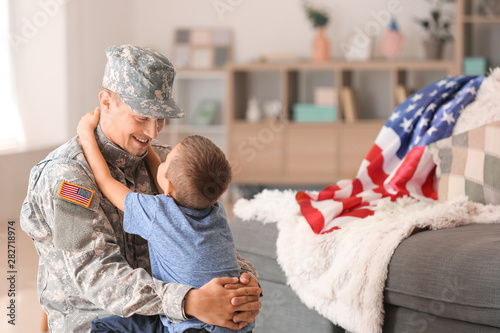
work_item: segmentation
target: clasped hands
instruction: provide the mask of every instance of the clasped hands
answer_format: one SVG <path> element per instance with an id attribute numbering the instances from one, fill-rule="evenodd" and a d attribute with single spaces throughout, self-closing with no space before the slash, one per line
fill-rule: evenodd
<path id="1" fill-rule="evenodd" d="M 256 278 L 247 273 L 242 273 L 239 279 L 227 277 L 221 278 L 215 278 L 200 288 L 190 290 L 187 294 L 184 308 L 186 315 L 195 317 L 201 321 L 209 324 L 226 327 L 235 330 L 242 328 L 247 324 L 254 321 L 259 312 L 262 304 L 259 300 L 262 291 Z"/>

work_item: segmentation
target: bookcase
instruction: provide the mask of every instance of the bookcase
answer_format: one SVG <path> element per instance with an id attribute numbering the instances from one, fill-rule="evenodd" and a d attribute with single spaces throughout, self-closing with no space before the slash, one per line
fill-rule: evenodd
<path id="1" fill-rule="evenodd" d="M 397 104 L 394 92 L 399 84 L 407 86 L 409 75 L 420 74 L 422 82 L 414 89 L 419 89 L 445 76 L 457 74 L 457 67 L 454 61 L 395 61 L 377 60 L 366 62 L 349 62 L 342 60 L 333 60 L 325 63 L 301 62 L 232 64 L 227 69 L 227 100 L 228 148 L 229 158 L 234 166 L 234 182 L 243 184 L 302 185 L 322 185 L 332 183 L 340 179 L 355 177 L 360 164 L 384 123 Z M 336 87 L 338 95 L 337 122 L 304 123 L 295 121 L 293 115 L 293 106 L 297 103 L 312 103 L 314 88 L 325 86 Z M 247 100 L 255 97 L 263 105 L 266 100 L 279 99 L 282 104 L 281 114 L 276 118 L 264 118 L 257 122 L 246 121 Z M 341 88 L 347 88 L 359 94 L 354 102 L 359 105 L 355 121 L 345 122 L 347 106 L 340 93 Z M 381 80 L 376 94 L 365 89 L 364 84 L 377 86 L 377 82 L 367 82 L 371 74 L 371 80 Z"/>
<path id="2" fill-rule="evenodd" d="M 457 9 L 456 14 L 456 35 L 455 50 L 457 65 L 461 67 L 465 57 L 483 57 L 487 59 L 487 67 L 492 68 L 500 66 L 500 49 L 498 45 L 498 40 L 500 40 L 500 2 L 496 1 L 460 0 L 456 0 Z M 496 8 L 494 13 L 480 13 L 480 7 L 484 3 L 488 3 Z"/>
<path id="3" fill-rule="evenodd" d="M 406 95 L 446 76 L 463 74 L 464 59 L 468 57 L 483 57 L 487 59 L 488 67 L 492 68 L 500 65 L 500 15 L 496 13 L 479 13 L 480 0 L 456 0 L 455 20 L 453 25 L 454 35 L 453 58 L 443 60 L 402 60 L 392 61 L 377 59 L 364 62 L 348 61 L 337 59 L 322 63 L 303 61 L 280 63 L 259 63 L 233 64 L 227 68 L 227 103 L 228 149 L 229 157 L 236 167 L 234 182 L 244 184 L 272 184 L 276 185 L 329 184 L 344 178 L 354 178 L 362 160 L 373 143 L 376 136 L 390 114 Z M 322 86 L 336 87 L 338 96 L 337 121 L 328 123 L 302 123 L 294 121 L 293 108 L 294 103 L 311 103 L 313 88 Z M 282 111 L 278 119 L 264 119 L 255 123 L 249 123 L 245 117 L 246 103 L 251 96 L 261 100 L 278 99 L 282 102 Z M 348 104 L 342 97 L 342 90 L 353 92 L 357 111 L 355 121 L 350 121 Z"/>
<path id="4" fill-rule="evenodd" d="M 335 59 L 320 64 L 307 61 L 292 61 L 281 63 L 257 63 L 230 64 L 223 69 L 190 70 L 182 69 L 178 73 L 174 87 L 176 99 L 186 111 L 186 119 L 170 121 L 160 140 L 174 144 L 188 134 L 199 134 L 207 136 L 224 149 L 233 165 L 234 182 L 239 184 L 286 185 L 325 185 L 344 178 L 354 178 L 361 162 L 387 118 L 406 95 L 448 75 L 457 75 L 463 72 L 463 62 L 466 57 L 487 57 L 489 67 L 500 66 L 500 48 L 497 41 L 500 37 L 500 15 L 480 15 L 477 9 L 479 0 L 455 0 L 455 6 L 453 58 L 443 60 L 425 60 L 403 59 L 394 61 L 376 59 L 364 62 Z M 302 123 L 294 120 L 293 107 L 295 103 L 313 103 L 314 90 L 318 87 L 336 87 L 338 100 L 337 121 L 333 122 Z M 257 98 L 262 112 L 265 102 L 278 100 L 282 106 L 279 119 L 263 117 L 259 122 L 247 121 L 246 112 L 250 98 Z M 205 99 L 219 100 L 220 111 L 208 125 L 196 125 L 194 119 L 198 113 L 200 102 Z M 341 94 L 343 88 L 353 93 L 357 112 L 355 121 L 346 121 L 348 108 Z"/>

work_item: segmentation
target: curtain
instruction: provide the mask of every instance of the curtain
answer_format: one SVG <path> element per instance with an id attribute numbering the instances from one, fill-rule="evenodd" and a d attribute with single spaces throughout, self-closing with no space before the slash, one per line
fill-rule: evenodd
<path id="1" fill-rule="evenodd" d="M 12 53 L 9 35 L 10 31 L 9 4 L 9 0 L 0 0 L 0 90 L 0 151 L 11 149 L 22 148 L 24 145 L 24 136 L 19 113 L 14 93 L 13 68 L 11 59 Z"/>

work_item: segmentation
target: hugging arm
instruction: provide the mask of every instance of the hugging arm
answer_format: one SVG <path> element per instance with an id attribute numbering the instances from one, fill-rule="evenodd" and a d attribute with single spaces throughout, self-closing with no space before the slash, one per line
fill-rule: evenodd
<path id="1" fill-rule="evenodd" d="M 77 129 L 87 161 L 92 170 L 96 183 L 103 194 L 118 208 L 124 212 L 125 197 L 131 190 L 113 178 L 110 172 L 107 164 L 99 149 L 94 135 L 94 131 L 99 121 L 100 109 L 97 107 L 95 111 L 87 113 L 80 121 Z"/>

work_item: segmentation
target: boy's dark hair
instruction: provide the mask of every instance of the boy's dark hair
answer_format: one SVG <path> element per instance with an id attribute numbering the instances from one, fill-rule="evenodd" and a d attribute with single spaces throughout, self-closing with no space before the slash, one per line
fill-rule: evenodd
<path id="1" fill-rule="evenodd" d="M 192 135 L 183 139 L 179 144 L 177 155 L 170 163 L 166 173 L 166 177 L 172 183 L 175 193 L 175 199 L 180 205 L 191 208 L 200 209 L 208 207 L 214 204 L 227 189 L 231 181 L 232 176 L 230 165 L 221 149 L 208 139 L 198 135 Z"/>

